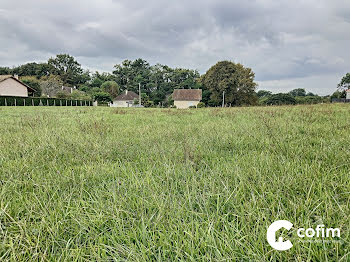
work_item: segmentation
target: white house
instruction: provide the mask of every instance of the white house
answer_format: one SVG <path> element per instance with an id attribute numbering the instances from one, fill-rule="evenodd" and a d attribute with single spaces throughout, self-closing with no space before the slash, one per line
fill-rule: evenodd
<path id="1" fill-rule="evenodd" d="M 27 97 L 32 93 L 36 91 L 32 88 L 23 83 L 23 82 L 19 81 L 18 76 L 6 75 L 0 75 L 0 96 L 10 96 Z"/>
<path id="2" fill-rule="evenodd" d="M 113 101 L 113 103 L 110 103 L 110 107 L 132 107 L 134 103 L 134 100 L 139 98 L 139 97 L 135 92 L 126 90 L 123 93 L 116 97 Z"/>
<path id="3" fill-rule="evenodd" d="M 173 93 L 173 96 L 174 104 L 176 108 L 183 109 L 193 106 L 197 107 L 198 103 L 201 101 L 202 97 L 202 90 L 200 89 L 175 89 Z"/>

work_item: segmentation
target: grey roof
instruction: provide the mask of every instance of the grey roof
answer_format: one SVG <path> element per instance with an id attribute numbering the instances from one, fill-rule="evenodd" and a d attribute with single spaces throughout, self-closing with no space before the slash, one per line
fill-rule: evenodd
<path id="1" fill-rule="evenodd" d="M 139 97 L 135 92 L 126 90 L 125 91 L 114 99 L 116 101 L 133 101 L 133 100 L 138 98 Z"/>

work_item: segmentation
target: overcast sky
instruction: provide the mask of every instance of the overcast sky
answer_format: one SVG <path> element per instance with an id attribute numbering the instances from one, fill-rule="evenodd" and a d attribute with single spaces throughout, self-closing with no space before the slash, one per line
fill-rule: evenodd
<path id="1" fill-rule="evenodd" d="M 229 60 L 242 63 L 254 70 L 260 89 L 270 90 L 274 92 L 287 91 L 296 88 L 301 88 L 324 95 L 334 92 L 337 84 L 345 73 L 350 71 L 350 0 L 253 0 L 247 1 L 225 0 L 180 0 L 172 1 L 150 0 L 146 1 L 138 0 L 56 0 L 0 0 L 0 66 L 15 66 L 31 61 L 42 62 L 59 53 L 68 53 L 76 57 L 83 66 L 92 70 L 107 71 L 111 72 L 114 65 L 126 59 L 144 58 L 152 64 L 159 63 L 175 67 L 182 67 L 196 69 L 204 73 L 219 60 Z"/>

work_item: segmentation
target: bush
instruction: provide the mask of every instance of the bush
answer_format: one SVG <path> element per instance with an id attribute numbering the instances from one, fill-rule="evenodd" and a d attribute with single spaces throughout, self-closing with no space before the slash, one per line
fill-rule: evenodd
<path id="1" fill-rule="evenodd" d="M 20 80 L 27 85 L 35 90 L 34 95 L 34 96 L 39 97 L 42 95 L 42 89 L 41 91 L 40 81 L 35 77 L 31 76 L 27 76 L 25 77 L 21 77 L 21 79 Z"/>
<path id="2" fill-rule="evenodd" d="M 99 92 L 93 93 L 93 96 L 94 100 L 100 102 L 105 103 L 112 102 L 112 99 L 109 93 L 100 91 Z"/>
<path id="3" fill-rule="evenodd" d="M 265 102 L 265 104 L 270 105 L 294 105 L 296 104 L 296 100 L 291 94 L 277 93 L 279 94 L 274 94 L 269 97 L 268 98 Z"/>
<path id="4" fill-rule="evenodd" d="M 39 97 L 22 97 L 4 96 L 0 96 L 0 106 L 86 106 L 92 106 L 92 101 L 90 100 L 71 100 L 63 99 Z"/>
<path id="5" fill-rule="evenodd" d="M 324 102 L 324 99 L 322 97 L 318 96 L 302 96 L 294 98 L 296 99 L 297 104 L 316 104 Z"/>
<path id="6" fill-rule="evenodd" d="M 204 108 L 205 107 L 205 103 L 201 102 L 199 102 L 197 106 L 197 108 Z"/>

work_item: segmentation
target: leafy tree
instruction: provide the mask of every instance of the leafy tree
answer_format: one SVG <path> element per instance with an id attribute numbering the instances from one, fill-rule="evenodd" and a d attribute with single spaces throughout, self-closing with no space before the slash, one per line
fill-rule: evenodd
<path id="1" fill-rule="evenodd" d="M 12 74 L 12 70 L 8 67 L 0 67 L 0 75 L 11 75 Z"/>
<path id="2" fill-rule="evenodd" d="M 267 97 L 272 95 L 272 92 L 271 91 L 263 90 L 259 90 L 257 93 L 257 95 L 259 98 L 263 97 Z"/>
<path id="3" fill-rule="evenodd" d="M 150 84 L 150 77 L 151 71 L 150 66 L 148 62 L 144 60 L 139 58 L 134 61 L 127 60 L 123 61 L 121 65 L 115 65 L 113 73 L 115 75 L 116 81 L 120 87 L 124 90 L 130 90 L 138 93 L 138 88 L 139 82 L 141 85 L 141 90 L 149 95 L 151 86 Z"/>
<path id="4" fill-rule="evenodd" d="M 108 82 L 104 82 L 101 86 L 102 91 L 109 93 L 112 99 L 117 97 L 119 93 L 120 88 L 116 82 L 112 81 L 106 81 Z"/>
<path id="5" fill-rule="evenodd" d="M 96 91 L 93 95 L 93 99 L 96 101 L 105 103 L 112 102 L 112 99 L 109 93 L 101 91 L 97 92 Z"/>
<path id="6" fill-rule="evenodd" d="M 292 105 L 296 104 L 296 100 L 292 95 L 288 93 L 289 94 L 281 93 L 277 93 L 279 94 L 274 94 L 269 97 L 268 98 L 265 102 L 265 104 L 270 105 Z"/>
<path id="7" fill-rule="evenodd" d="M 293 97 L 302 96 L 306 96 L 306 92 L 305 89 L 299 88 L 297 89 L 295 89 L 289 92 L 289 94 L 293 96 Z"/>
<path id="8" fill-rule="evenodd" d="M 211 94 L 210 90 L 203 90 L 202 93 L 202 102 L 206 104 L 204 105 L 209 105 L 209 101 L 210 101 Z"/>
<path id="9" fill-rule="evenodd" d="M 335 98 L 338 99 L 342 98 L 346 98 L 346 92 L 345 90 L 339 91 L 339 90 L 335 92 L 331 95 L 331 99 Z"/>
<path id="10" fill-rule="evenodd" d="M 101 87 L 101 85 L 105 82 L 109 81 L 113 81 L 115 80 L 115 76 L 109 73 L 100 73 L 96 71 L 94 74 L 92 74 L 90 81 L 88 84 L 90 87 Z"/>
<path id="11" fill-rule="evenodd" d="M 145 107 L 153 107 L 154 105 L 153 101 L 150 100 L 146 93 L 141 93 L 141 105 L 143 105 Z M 134 105 L 138 105 L 139 103 L 139 99 L 135 98 L 133 103 Z"/>
<path id="12" fill-rule="evenodd" d="M 79 86 L 88 82 L 91 80 L 90 71 L 88 70 L 83 70 L 83 73 L 77 76 L 76 81 L 77 82 L 73 85 Z"/>
<path id="13" fill-rule="evenodd" d="M 197 81 L 200 77 L 198 71 L 194 70 L 185 69 L 179 68 L 177 68 L 172 70 L 170 80 L 172 84 L 173 90 L 174 88 L 183 89 L 196 89 L 200 87 L 200 83 Z"/>
<path id="14" fill-rule="evenodd" d="M 20 80 L 27 85 L 35 90 L 34 95 L 34 96 L 39 97 L 41 96 L 42 92 L 40 84 L 40 82 L 36 77 L 32 76 L 27 76 L 25 77 L 21 77 L 21 79 Z"/>
<path id="15" fill-rule="evenodd" d="M 254 81 L 255 75 L 253 71 L 249 68 L 245 68 L 243 65 L 234 63 L 229 61 L 221 61 L 209 69 L 201 78 L 201 82 L 205 88 L 211 92 L 210 99 L 211 100 L 209 104 L 216 105 L 220 105 L 222 102 L 223 92 L 225 92 L 225 103 L 233 105 L 251 105 L 257 103 L 257 98 L 255 94 L 255 90 L 257 85 Z"/>
<path id="16" fill-rule="evenodd" d="M 44 76 L 47 76 L 51 74 L 53 70 L 53 67 L 47 63 L 39 63 L 31 62 L 33 63 L 29 63 L 13 68 L 12 73 L 21 76 L 34 76 L 38 79 Z"/>
<path id="17" fill-rule="evenodd" d="M 94 87 L 91 87 L 87 85 L 84 85 L 82 86 L 78 89 L 86 93 L 91 93 L 93 88 Z"/>
<path id="18" fill-rule="evenodd" d="M 350 89 L 350 73 L 347 73 L 341 80 L 339 84 L 338 85 L 338 89 L 343 90 L 345 90 Z"/>
<path id="19" fill-rule="evenodd" d="M 87 73 L 85 71 L 85 77 L 82 76 L 84 72 L 79 63 L 71 56 L 67 54 L 59 54 L 55 58 L 51 58 L 48 60 L 48 64 L 53 68 L 52 73 L 59 76 L 63 80 L 63 84 L 78 85 L 76 84 L 82 83 L 82 77 L 86 80 L 85 78 Z"/>

